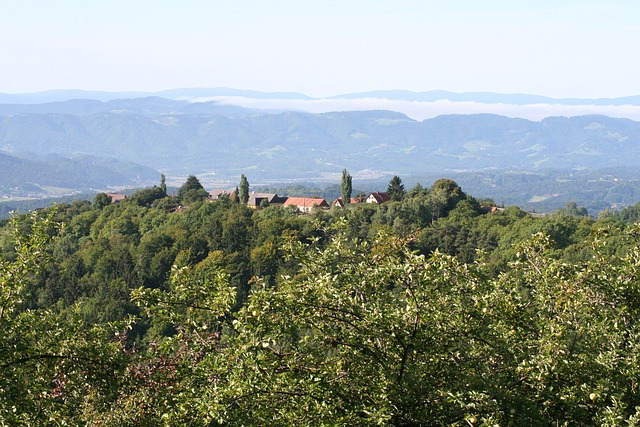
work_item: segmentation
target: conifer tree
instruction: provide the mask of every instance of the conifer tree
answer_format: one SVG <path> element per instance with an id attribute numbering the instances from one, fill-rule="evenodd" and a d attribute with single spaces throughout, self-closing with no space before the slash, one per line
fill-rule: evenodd
<path id="1" fill-rule="evenodd" d="M 244 174 L 242 174 L 240 179 L 240 183 L 238 191 L 239 191 L 239 199 L 241 203 L 246 204 L 247 204 L 249 197 L 249 183 L 247 179 Z"/>
<path id="2" fill-rule="evenodd" d="M 341 194 L 342 200 L 344 205 L 349 204 L 352 192 L 352 176 L 348 173 L 347 169 L 343 169 L 342 174 L 342 179 Z"/>
<path id="3" fill-rule="evenodd" d="M 167 189 L 166 185 L 165 176 L 164 174 L 161 174 L 161 178 L 160 187 L 165 197 L 167 194 Z"/>
<path id="4" fill-rule="evenodd" d="M 405 190 L 401 180 L 399 176 L 393 176 L 390 181 L 387 188 L 387 192 L 389 196 L 391 201 L 401 201 L 405 194 Z"/>

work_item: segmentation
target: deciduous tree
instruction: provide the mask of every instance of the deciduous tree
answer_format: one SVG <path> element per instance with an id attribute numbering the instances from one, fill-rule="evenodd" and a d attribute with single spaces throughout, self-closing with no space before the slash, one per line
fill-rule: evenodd
<path id="1" fill-rule="evenodd" d="M 75 310 L 62 317 L 52 309 L 29 309 L 29 290 L 33 279 L 42 268 L 48 257 L 48 246 L 57 235 L 59 227 L 52 219 L 53 215 L 41 217 L 35 212 L 30 218 L 26 231 L 14 218 L 12 225 L 15 231 L 16 250 L 17 258 L 14 262 L 0 261 L 0 329 L 2 333 L 0 344 L 0 425 L 82 425 L 91 420 L 84 411 L 93 404 L 101 412 L 106 411 L 109 406 L 108 400 L 116 394 L 123 376 L 124 361 L 127 357 L 115 335 L 123 331 L 116 325 L 97 325 L 86 327 Z"/>
<path id="2" fill-rule="evenodd" d="M 189 203 L 206 199 L 208 197 L 208 193 L 201 184 L 197 177 L 190 175 L 185 182 L 178 191 L 177 197 L 185 203 Z"/>

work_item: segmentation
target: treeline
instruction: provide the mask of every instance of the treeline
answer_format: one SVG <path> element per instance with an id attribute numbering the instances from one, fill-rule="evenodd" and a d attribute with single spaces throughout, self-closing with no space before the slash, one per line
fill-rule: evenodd
<path id="1" fill-rule="evenodd" d="M 106 194 L 14 218 L 0 229 L 0 326 L 5 337 L 0 345 L 0 425 L 427 425 L 509 424 L 520 425 L 636 423 L 640 417 L 640 394 L 637 390 L 640 349 L 637 227 L 640 205 L 593 219 L 573 203 L 551 215 L 535 217 L 516 208 L 497 209 L 491 200 L 480 201 L 465 193 L 453 180 L 441 179 L 428 188 L 417 185 L 405 192 L 400 182 L 390 183 L 397 193 L 385 204 L 356 204 L 302 215 L 293 207 L 272 206 L 253 210 L 232 197 L 211 202 L 196 177 L 190 177 L 174 196 L 168 196 L 164 182 L 113 204 Z"/>

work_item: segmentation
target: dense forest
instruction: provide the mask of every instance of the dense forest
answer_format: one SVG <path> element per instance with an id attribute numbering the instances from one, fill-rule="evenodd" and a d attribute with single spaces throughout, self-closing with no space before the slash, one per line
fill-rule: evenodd
<path id="1" fill-rule="evenodd" d="M 640 425 L 640 225 L 640 204 L 592 218 L 574 202 L 550 215 L 533 216 L 515 207 L 497 209 L 492 200 L 476 200 L 450 179 L 439 179 L 429 188 L 418 185 L 406 190 L 399 179 L 388 184 L 392 200 L 383 204 L 349 204 L 303 215 L 294 208 L 275 205 L 251 209 L 234 196 L 211 201 L 196 177 L 192 177 L 171 197 L 163 185 L 143 189 L 114 204 L 106 194 L 98 194 L 93 201 L 73 201 L 1 221 L 0 234 L 0 425 L 74 426 L 361 425 L 407 426 L 428 425 Z"/>

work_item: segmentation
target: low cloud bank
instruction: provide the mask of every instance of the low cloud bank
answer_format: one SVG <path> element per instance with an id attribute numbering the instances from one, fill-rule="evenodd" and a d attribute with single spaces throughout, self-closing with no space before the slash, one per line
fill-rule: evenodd
<path id="1" fill-rule="evenodd" d="M 402 113 L 415 120 L 421 121 L 441 115 L 456 114 L 472 114 L 487 113 L 538 121 L 550 116 L 567 116 L 567 117 L 597 114 L 640 121 L 640 105 L 582 105 L 538 104 L 518 105 L 497 103 L 493 104 L 474 102 L 461 102 L 446 100 L 441 100 L 430 102 L 393 100 L 376 98 L 295 100 L 285 99 L 259 99 L 231 96 L 219 96 L 208 98 L 194 98 L 192 102 L 214 101 L 226 104 L 258 109 L 303 111 L 313 113 L 320 113 L 344 111 L 388 110 Z"/>

